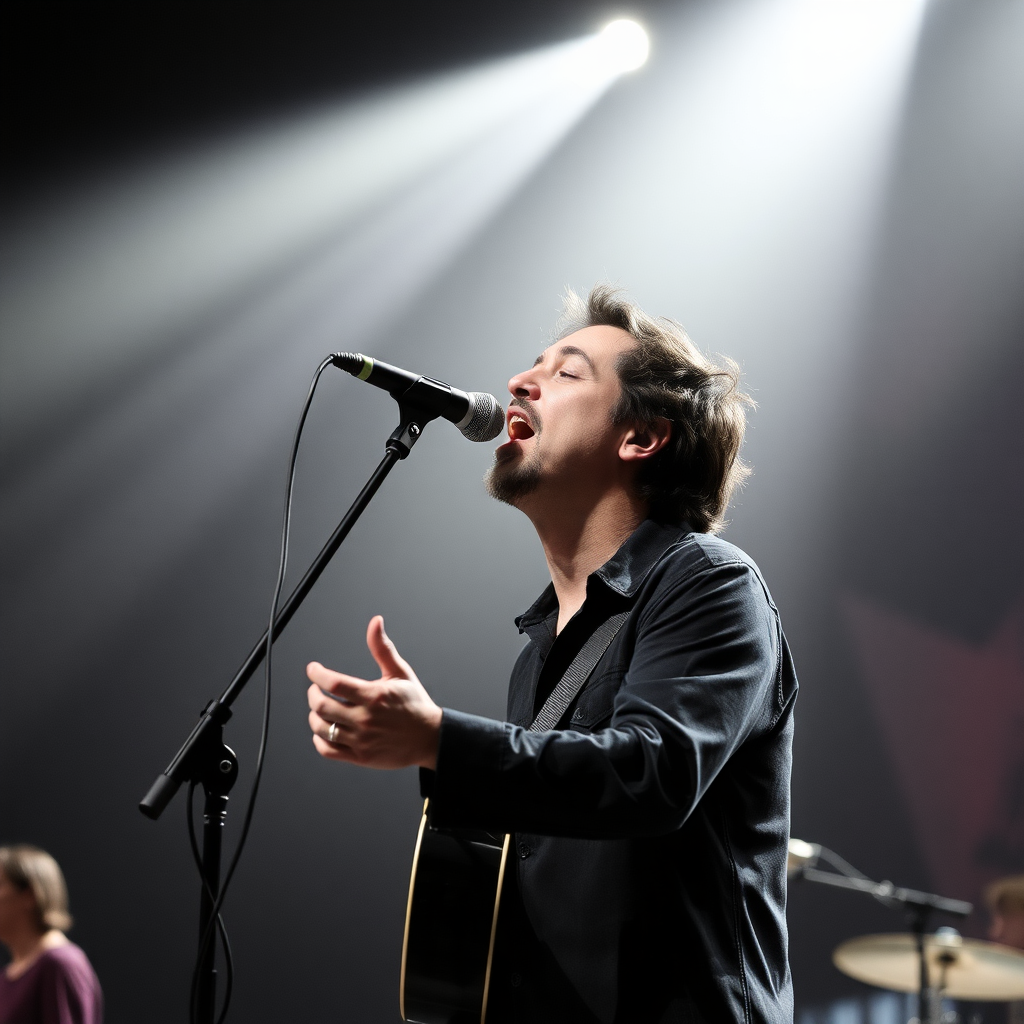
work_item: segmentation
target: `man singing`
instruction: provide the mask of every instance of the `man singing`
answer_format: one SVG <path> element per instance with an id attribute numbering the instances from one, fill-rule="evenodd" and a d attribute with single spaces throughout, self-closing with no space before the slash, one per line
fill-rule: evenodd
<path id="1" fill-rule="evenodd" d="M 437 707 L 374 616 L 366 638 L 382 677 L 369 682 L 309 664 L 312 741 L 322 756 L 380 769 L 420 765 L 434 825 L 510 832 L 516 864 L 502 906 L 502 963 L 493 978 L 488 1021 L 612 1024 L 670 1022 L 790 1022 L 793 1014 L 785 916 L 790 773 L 796 677 L 775 606 L 757 567 L 743 552 L 716 537 L 732 490 L 747 472 L 738 457 L 749 399 L 738 390 L 738 368 L 711 364 L 676 324 L 653 318 L 601 285 L 585 300 L 569 293 L 559 339 L 509 384 L 508 435 L 485 482 L 491 495 L 524 511 L 537 530 L 552 582 L 516 624 L 530 638 L 512 670 L 506 723 Z M 550 729 L 528 728 L 581 649 L 612 618 L 621 624 L 584 686 Z"/>

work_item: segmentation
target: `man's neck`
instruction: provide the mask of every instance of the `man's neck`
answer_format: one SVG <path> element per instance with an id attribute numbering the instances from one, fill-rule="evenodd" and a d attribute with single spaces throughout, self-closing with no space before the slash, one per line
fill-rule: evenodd
<path id="1" fill-rule="evenodd" d="M 561 630 L 584 603 L 588 576 L 610 559 L 643 520 L 647 510 L 645 504 L 624 493 L 611 493 L 590 505 L 578 507 L 563 503 L 549 509 L 527 509 L 541 542 L 559 605 L 557 632 Z"/>

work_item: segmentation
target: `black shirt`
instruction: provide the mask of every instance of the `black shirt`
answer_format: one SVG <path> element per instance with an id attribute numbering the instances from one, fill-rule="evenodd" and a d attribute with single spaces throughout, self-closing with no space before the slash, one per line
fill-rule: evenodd
<path id="1" fill-rule="evenodd" d="M 502 910 L 502 957 L 493 978 L 490 1020 L 581 1022 L 790 1022 L 793 1014 L 785 916 L 790 772 L 796 678 L 776 609 L 758 569 L 743 552 L 718 538 L 647 520 L 588 582 L 585 604 L 556 638 L 557 601 L 551 586 L 516 623 L 530 638 L 512 671 L 506 724 L 444 709 L 436 774 L 430 781 L 432 824 L 441 827 L 473 827 L 512 832 L 516 866 Z M 587 638 L 606 617 L 628 607 L 631 613 L 556 731 L 529 733 L 535 713 Z"/>

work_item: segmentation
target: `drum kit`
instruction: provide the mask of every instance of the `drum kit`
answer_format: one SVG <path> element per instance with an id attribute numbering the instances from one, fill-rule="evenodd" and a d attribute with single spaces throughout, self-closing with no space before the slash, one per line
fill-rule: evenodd
<path id="1" fill-rule="evenodd" d="M 821 846 L 793 839 L 789 845 L 788 876 L 862 892 L 908 915 L 912 931 L 903 933 L 868 935 L 842 942 L 833 952 L 832 961 L 840 971 L 862 982 L 893 991 L 918 994 L 918 1021 L 922 1024 L 936 1024 L 940 1019 L 943 998 L 973 1001 L 1024 1001 L 1024 951 L 986 941 L 965 938 L 948 926 L 929 932 L 929 919 L 934 912 L 961 918 L 968 917 L 974 907 L 968 903 L 870 880 L 833 852 Z M 819 863 L 826 862 L 832 870 L 821 870 Z"/>

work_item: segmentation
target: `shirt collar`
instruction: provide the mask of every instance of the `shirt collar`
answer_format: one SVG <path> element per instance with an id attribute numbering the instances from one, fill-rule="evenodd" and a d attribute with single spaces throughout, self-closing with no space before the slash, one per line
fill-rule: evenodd
<path id="1" fill-rule="evenodd" d="M 693 530 L 689 523 L 675 525 L 663 524 L 646 518 L 622 545 L 614 555 L 588 578 L 587 587 L 588 597 L 593 591 L 593 585 L 599 582 L 617 594 L 629 598 L 635 594 L 651 570 L 667 549 Z M 538 599 L 515 622 L 521 633 L 548 618 L 557 607 L 557 600 L 552 583 L 548 585 Z"/>

